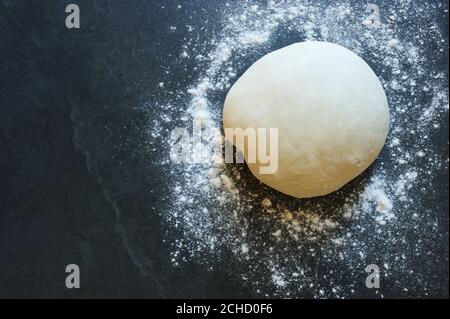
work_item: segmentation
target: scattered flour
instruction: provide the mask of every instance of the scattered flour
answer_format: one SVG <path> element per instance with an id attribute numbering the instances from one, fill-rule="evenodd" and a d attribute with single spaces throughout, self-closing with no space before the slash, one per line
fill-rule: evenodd
<path id="1" fill-rule="evenodd" d="M 435 231 L 438 226 L 430 221 L 420 200 L 423 190 L 432 189 L 433 177 L 448 169 L 448 158 L 444 159 L 433 147 L 432 139 L 448 112 L 448 80 L 443 69 L 438 67 L 433 55 L 425 54 L 432 43 L 445 50 L 447 43 L 434 19 L 434 13 L 445 10 L 442 4 L 398 1 L 387 6 L 379 20 L 368 19 L 365 3 L 355 4 L 345 1 L 339 4 L 326 4 L 301 0 L 269 1 L 263 5 L 245 1 L 222 6 L 223 28 L 212 34 L 209 43 L 195 42 L 195 26 L 187 28 L 192 35 L 180 55 L 180 59 L 190 58 L 197 61 L 200 75 L 189 87 L 173 93 L 172 105 L 152 124 L 151 137 L 160 136 L 175 125 L 163 117 L 179 118 L 187 126 L 194 121 L 199 121 L 205 129 L 221 127 L 221 114 L 223 99 L 230 86 L 249 65 L 263 55 L 279 47 L 304 40 L 320 40 L 338 43 L 358 53 L 373 67 L 386 89 L 392 116 L 391 131 L 385 149 L 373 167 L 342 190 L 323 198 L 298 200 L 279 194 L 256 181 L 243 165 L 228 165 L 212 163 L 178 165 L 170 171 L 173 192 L 170 197 L 171 209 L 161 215 L 177 238 L 172 243 L 172 262 L 175 267 L 181 267 L 188 260 L 204 264 L 213 269 L 226 262 L 232 273 L 252 287 L 257 295 L 275 297 L 327 297 L 344 298 L 353 296 L 368 264 L 389 262 L 389 267 L 384 267 L 385 277 L 396 277 L 396 284 L 404 289 L 411 282 L 414 259 L 423 253 L 427 244 L 420 240 L 409 242 L 406 234 L 413 231 L 418 237 L 425 232 Z M 224 250 L 231 250 L 235 258 L 222 261 Z M 425 296 L 433 288 L 422 281 L 421 290 Z M 209 138 L 201 143 L 220 145 L 221 141 Z M 406 252 L 400 257 L 394 247 L 406 247 Z M 320 278 L 316 269 L 322 269 Z"/>

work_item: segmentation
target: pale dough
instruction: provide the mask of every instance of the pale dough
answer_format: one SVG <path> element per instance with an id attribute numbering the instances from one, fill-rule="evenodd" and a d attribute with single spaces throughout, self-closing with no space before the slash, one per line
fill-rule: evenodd
<path id="1" fill-rule="evenodd" d="M 325 195 L 337 190 L 363 172 L 378 156 L 385 142 L 389 128 L 389 112 L 387 100 L 380 81 L 366 62 L 349 50 L 336 44 L 324 42 L 302 42 L 285 47 L 266 55 L 253 64 L 234 84 L 226 97 L 223 115 L 224 128 L 278 128 L 279 139 L 278 148 L 278 170 L 273 174 L 260 174 L 259 169 L 262 163 L 247 163 L 252 173 L 261 181 L 279 191 L 300 198 L 304 198 Z"/>

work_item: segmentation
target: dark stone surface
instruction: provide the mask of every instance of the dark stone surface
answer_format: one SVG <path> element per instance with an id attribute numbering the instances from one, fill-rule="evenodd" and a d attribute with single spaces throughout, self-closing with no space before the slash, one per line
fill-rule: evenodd
<path id="1" fill-rule="evenodd" d="M 151 297 L 255 297 L 252 293 L 235 282 L 225 270 L 212 273 L 195 264 L 189 265 L 178 273 L 168 265 L 168 249 L 163 241 L 160 218 L 156 211 L 148 212 L 148 202 L 156 210 L 163 207 L 167 187 L 164 183 L 164 171 L 142 158 L 143 154 L 136 151 L 148 118 L 139 108 L 152 94 L 150 87 L 165 78 L 164 67 L 181 51 L 183 32 L 169 33 L 165 31 L 175 20 L 180 27 L 215 18 L 217 3 L 206 1 L 200 5 L 184 4 L 183 10 L 189 11 L 190 15 L 178 14 L 175 1 L 80 1 L 83 28 L 79 30 L 66 30 L 64 7 L 72 1 L 21 1 L 3 0 L 0 4 L 0 144 L 1 148 L 0 165 L 0 297 Z M 82 289 L 69 290 L 64 286 L 66 264 L 77 263 L 82 270 Z M 436 143 L 445 147 L 447 131 L 436 137 Z M 448 189 L 448 176 L 436 182 L 436 187 Z M 101 158 L 112 154 L 117 165 L 113 167 Z M 143 255 L 133 248 L 134 244 L 147 247 L 148 254 Z M 179 76 L 178 85 L 188 82 L 190 78 Z M 448 201 L 440 199 L 444 205 L 438 209 L 448 210 Z M 164 4 L 167 9 L 162 12 L 155 9 Z M 142 224 L 153 225 L 150 230 Z M 116 150 L 115 145 L 125 145 Z"/>
<path id="2" fill-rule="evenodd" d="M 153 185 L 140 184 L 140 180 L 128 175 L 126 166 L 121 173 L 109 167 L 101 167 L 75 146 L 79 127 L 74 127 L 74 118 L 81 116 L 89 119 L 81 130 L 91 138 L 100 134 L 99 139 L 112 130 L 126 140 L 136 133 L 126 129 L 126 125 L 137 125 L 144 120 L 138 109 L 127 117 L 122 108 L 137 106 L 148 97 L 148 85 L 164 76 L 162 67 L 181 47 L 180 35 L 162 35 L 161 30 L 166 30 L 173 17 L 170 9 L 163 15 L 152 8 L 163 5 L 174 8 L 174 3 L 145 1 L 89 1 L 79 2 L 83 14 L 82 22 L 86 27 L 79 30 L 65 29 L 65 7 L 70 1 L 42 1 L 30 3 L 26 1 L 3 1 L 0 6 L 1 120 L 0 144 L 2 148 L 1 164 L 0 273 L 0 297 L 118 297 L 235 296 L 240 294 L 225 273 L 206 274 L 205 270 L 192 266 L 189 270 L 189 275 L 173 273 L 166 264 L 167 252 L 163 246 L 159 219 L 156 214 L 143 214 L 141 208 L 143 203 L 160 200 L 164 185 L 157 182 L 164 176 L 150 167 L 140 167 L 149 177 Z M 112 202 L 107 183 L 95 178 L 95 170 L 102 170 L 102 175 L 112 179 L 127 206 L 126 227 L 134 227 L 136 236 L 131 242 L 145 240 L 153 260 L 133 255 L 124 238 L 124 230 L 118 222 L 121 202 Z M 82 270 L 82 289 L 72 291 L 65 288 L 65 265 L 76 262 Z M 150 236 L 140 238 L 138 224 L 145 222 L 154 225 Z M 80 141 L 86 149 L 97 147 L 96 141 L 86 141 L 79 137 Z M 141 262 L 151 263 L 154 274 L 144 271 Z M 103 149 L 93 149 L 97 161 L 101 157 Z M 143 190 L 154 188 L 156 193 L 147 196 Z M 106 154 L 111 154 L 111 144 L 104 144 Z M 128 154 L 116 154 L 119 161 Z M 146 54 L 136 55 L 141 50 Z"/>

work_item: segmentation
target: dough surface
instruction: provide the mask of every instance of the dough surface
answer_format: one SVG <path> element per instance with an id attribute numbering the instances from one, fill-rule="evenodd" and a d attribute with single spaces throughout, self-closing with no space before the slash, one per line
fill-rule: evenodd
<path id="1" fill-rule="evenodd" d="M 389 112 L 387 100 L 380 81 L 366 62 L 349 50 L 336 44 L 324 42 L 302 42 L 285 47 L 266 55 L 253 64 L 234 84 L 226 97 L 223 114 L 223 128 L 278 128 L 278 170 L 273 174 L 260 174 L 259 167 L 268 165 L 259 162 L 247 163 L 252 173 L 263 183 L 283 193 L 300 198 L 306 198 L 325 195 L 337 190 L 363 172 L 376 159 L 384 145 L 389 129 Z"/>

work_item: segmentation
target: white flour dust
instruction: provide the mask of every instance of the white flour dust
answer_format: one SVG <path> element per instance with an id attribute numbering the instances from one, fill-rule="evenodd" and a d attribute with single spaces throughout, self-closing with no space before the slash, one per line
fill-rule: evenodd
<path id="1" fill-rule="evenodd" d="M 243 282 L 261 296 L 281 297 L 348 298 L 364 285 L 366 265 L 374 263 L 382 267 L 384 280 L 393 280 L 396 291 L 405 292 L 420 285 L 423 296 L 433 289 L 422 275 L 415 275 L 414 260 L 426 252 L 427 243 L 421 240 L 422 234 L 438 232 L 435 213 L 420 202 L 427 192 L 433 192 L 434 177 L 448 169 L 448 159 L 434 149 L 432 140 L 448 113 L 448 80 L 443 68 L 438 68 L 435 58 L 444 54 L 448 44 L 433 16 L 447 10 L 438 3 L 420 3 L 407 0 L 391 3 L 380 12 L 379 19 L 366 10 L 366 4 L 320 4 L 315 1 L 269 1 L 263 5 L 244 2 L 223 5 L 221 29 L 201 30 L 189 25 L 185 45 L 178 59 L 194 61 L 199 75 L 189 86 L 172 93 L 171 103 L 160 101 L 158 105 L 166 105 L 160 117 L 152 123 L 150 133 L 153 138 L 166 138 L 173 125 L 191 127 L 193 120 L 201 122 L 204 128 L 221 127 L 221 116 L 223 99 L 230 86 L 248 66 L 266 53 L 295 42 L 317 40 L 333 42 L 344 46 L 360 55 L 372 66 L 382 82 L 387 94 L 392 118 L 389 138 L 381 156 L 368 172 L 337 193 L 319 199 L 297 200 L 272 191 L 254 179 L 244 165 L 190 164 L 169 164 L 172 187 L 170 198 L 171 209 L 162 213 L 163 218 L 178 239 L 171 241 L 173 267 L 183 267 L 184 262 L 193 261 L 204 264 L 211 269 L 227 267 L 236 280 Z M 212 33 L 208 43 L 200 42 L 195 32 Z M 169 163 L 169 144 L 164 162 Z M 159 89 L 164 90 L 165 83 L 157 83 Z M 436 51 L 430 55 L 430 46 Z M 202 143 L 218 143 L 210 140 Z"/>

